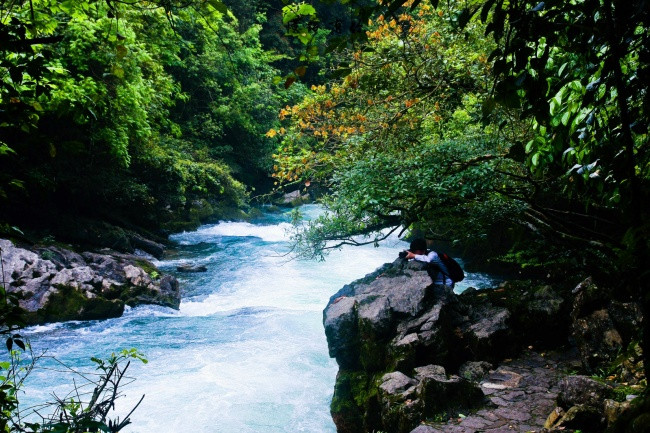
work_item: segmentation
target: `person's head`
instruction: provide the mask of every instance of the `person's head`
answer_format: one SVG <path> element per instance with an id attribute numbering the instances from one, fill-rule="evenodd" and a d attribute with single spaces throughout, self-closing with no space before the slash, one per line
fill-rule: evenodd
<path id="1" fill-rule="evenodd" d="M 409 251 L 410 251 L 415 254 L 425 254 L 427 249 L 427 244 L 425 239 L 421 238 L 417 238 L 411 241 Z"/>

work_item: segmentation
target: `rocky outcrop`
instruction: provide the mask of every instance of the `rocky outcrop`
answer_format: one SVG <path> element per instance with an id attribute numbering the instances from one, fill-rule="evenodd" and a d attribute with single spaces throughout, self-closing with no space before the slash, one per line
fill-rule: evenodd
<path id="1" fill-rule="evenodd" d="M 160 274 L 152 263 L 142 257 L 106 251 L 101 253 L 85 252 L 80 254 L 64 248 L 52 246 L 30 249 L 18 247 L 8 240 L 0 240 L 2 252 L 3 282 L 8 292 L 18 295 L 21 307 L 27 312 L 26 317 L 28 324 L 34 324 L 70 320 L 88 320 L 118 317 L 123 313 L 125 305 L 156 304 L 178 309 L 180 302 L 180 292 L 178 282 L 173 276 Z"/>
<path id="2" fill-rule="evenodd" d="M 540 282 L 510 281 L 495 289 L 480 291 L 469 289 L 459 296 L 444 287 L 433 286 L 421 263 L 398 260 L 341 289 L 332 297 L 324 312 L 324 325 L 331 356 L 335 358 L 339 366 L 331 409 L 338 433 L 385 431 L 396 433 L 416 431 L 460 431 L 450 427 L 438 429 L 431 426 L 434 422 L 477 411 L 482 415 L 464 423 L 471 429 L 473 423 L 488 428 L 497 428 L 506 423 L 541 429 L 555 406 L 562 412 L 551 425 L 578 427 L 593 409 L 603 413 L 605 394 L 599 393 L 592 398 L 600 403 L 595 406 L 579 399 L 569 384 L 560 384 L 559 364 L 549 369 L 549 361 L 533 353 L 526 359 L 519 362 L 519 370 L 501 366 L 506 359 L 519 357 L 533 348 L 543 350 L 566 345 L 579 329 L 590 329 L 591 322 L 580 328 L 580 318 L 591 313 L 596 304 L 584 301 L 586 296 L 574 298 L 582 289 L 573 292 L 567 287 L 553 287 Z M 628 334 L 630 320 L 641 320 L 634 305 L 622 302 L 606 307 L 611 323 L 623 342 L 630 340 L 632 333 Z M 593 341 L 592 348 L 614 332 L 598 331 L 598 338 L 578 340 Z M 587 349 L 579 344 L 576 353 L 582 355 L 581 364 L 589 365 Z M 523 413 L 521 404 L 543 405 Z M 606 422 L 600 414 L 596 426 L 601 427 Z M 541 376 L 548 377 L 547 383 L 536 382 Z M 577 359 L 570 368 L 581 366 Z M 578 378 L 569 383 L 582 383 Z"/>
<path id="3" fill-rule="evenodd" d="M 641 309 L 639 304 L 630 299 L 621 298 L 617 299 L 612 296 L 613 291 L 597 285 L 589 278 L 579 284 L 573 291 L 574 298 L 571 314 L 571 336 L 580 351 L 584 366 L 588 372 L 595 373 L 600 366 L 617 358 L 636 337 L 641 326 L 642 318 Z"/>

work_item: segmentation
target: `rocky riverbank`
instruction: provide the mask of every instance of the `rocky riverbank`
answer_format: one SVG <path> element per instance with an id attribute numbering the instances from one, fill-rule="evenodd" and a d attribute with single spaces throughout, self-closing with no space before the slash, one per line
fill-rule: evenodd
<path id="1" fill-rule="evenodd" d="M 625 401 L 642 390 L 644 382 L 639 354 L 634 352 L 617 364 L 616 376 L 605 377 L 602 382 L 617 380 L 627 386 L 602 383 L 585 376 L 571 376 L 576 372 L 594 373 L 604 365 L 610 366 L 637 341 L 641 316 L 639 306 L 630 299 L 614 299 L 610 291 L 600 288 L 587 279 L 576 287 L 553 286 L 539 282 L 508 282 L 493 290 L 478 291 L 470 289 L 459 296 L 443 288 L 430 285 L 430 279 L 419 263 L 398 260 L 345 287 L 332 297 L 324 312 L 324 324 L 330 352 L 339 365 L 331 411 L 338 433 L 382 432 L 403 433 L 538 431 L 544 429 L 602 431 L 630 404 Z"/>
<path id="2" fill-rule="evenodd" d="M 3 285 L 9 293 L 17 294 L 20 306 L 26 311 L 25 320 L 28 325 L 70 320 L 91 320 L 118 317 L 123 314 L 126 305 L 155 304 L 178 309 L 180 302 L 180 289 L 175 276 L 161 274 L 151 262 L 142 256 L 120 253 L 110 250 L 78 253 L 69 249 L 57 246 L 28 247 L 15 245 L 10 240 L 0 239 L 2 257 Z"/>

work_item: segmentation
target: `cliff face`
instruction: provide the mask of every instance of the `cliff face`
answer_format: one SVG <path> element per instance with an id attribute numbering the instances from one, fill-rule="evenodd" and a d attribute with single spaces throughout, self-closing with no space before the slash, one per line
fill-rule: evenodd
<path id="1" fill-rule="evenodd" d="M 156 304 L 178 309 L 180 302 L 180 292 L 177 280 L 169 275 L 159 275 L 154 265 L 141 257 L 113 252 L 99 253 L 87 252 L 80 254 L 64 248 L 53 246 L 32 249 L 20 248 L 7 240 L 0 240 L 0 246 L 2 254 L 3 282 L 8 292 L 18 294 L 20 306 L 27 312 L 26 319 L 27 325 L 69 320 L 88 320 L 118 317 L 123 313 L 125 305 Z"/>
<path id="2" fill-rule="evenodd" d="M 398 260 L 341 289 L 332 297 L 324 312 L 324 323 L 330 354 L 339 365 L 331 411 L 339 433 L 354 433 L 380 431 L 395 433 L 410 432 L 421 424 L 441 420 L 495 403 L 489 400 L 490 384 L 481 379 L 500 376 L 493 369 L 504 359 L 518 356 L 523 350 L 552 348 L 567 344 L 569 335 L 576 335 L 580 352 L 588 354 L 590 341 L 613 339 L 619 349 L 631 341 L 632 335 L 621 336 L 615 326 L 595 328 L 574 316 L 592 314 L 584 304 L 575 304 L 576 293 L 584 291 L 579 287 L 574 291 L 555 288 L 540 283 L 520 282 L 505 283 L 495 290 L 477 291 L 470 288 L 460 296 L 449 290 L 434 286 L 420 263 Z M 615 311 L 637 312 L 632 303 L 619 303 Z M 634 313 L 619 322 L 626 323 L 635 318 Z M 581 364 L 589 368 L 589 361 L 583 358 Z M 595 314 L 602 318 L 607 312 Z M 582 324 L 576 332 L 576 323 Z M 543 426 L 545 419 L 537 420 Z M 525 376 L 524 369 L 519 374 Z"/>

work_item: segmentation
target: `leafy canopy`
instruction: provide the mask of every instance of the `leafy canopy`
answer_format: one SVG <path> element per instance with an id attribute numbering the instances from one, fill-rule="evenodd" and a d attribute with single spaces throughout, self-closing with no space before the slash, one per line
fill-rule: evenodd
<path id="1" fill-rule="evenodd" d="M 491 46 L 480 36 L 484 28 L 475 22 L 462 33 L 456 32 L 454 14 L 449 10 L 437 10 L 427 5 L 390 19 L 381 16 L 370 22 L 366 34 L 369 41 L 361 49 L 343 51 L 340 61 L 350 71 L 343 79 L 328 86 L 313 87 L 311 95 L 300 104 L 281 110 L 280 117 L 288 125 L 277 131 L 271 129 L 267 134 L 281 136 L 275 167 L 278 182 L 317 182 L 328 187 L 332 193 L 323 199 L 331 213 L 310 223 L 307 230 L 296 235 L 305 255 L 319 255 L 326 249 L 348 243 L 355 244 L 378 241 L 387 234 L 377 232 L 386 227 L 417 227 L 429 222 L 429 236 L 458 239 L 485 235 L 486 227 L 518 209 L 516 205 L 504 205 L 498 190 L 519 188 L 517 179 L 502 173 L 506 171 L 522 173 L 523 169 L 507 155 L 511 143 L 502 141 L 504 134 L 519 130 L 515 120 L 508 132 L 482 125 L 480 100 L 486 97 L 489 87 L 485 78 L 491 68 L 486 58 Z M 368 235 L 364 240 L 354 235 Z"/>

